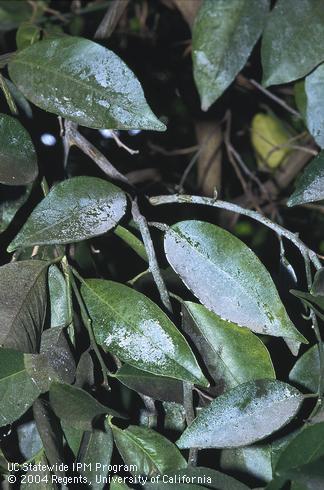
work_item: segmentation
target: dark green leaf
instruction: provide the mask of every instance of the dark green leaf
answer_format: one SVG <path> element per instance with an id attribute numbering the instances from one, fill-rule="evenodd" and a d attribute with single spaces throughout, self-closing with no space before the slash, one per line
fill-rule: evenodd
<path id="1" fill-rule="evenodd" d="M 41 340 L 41 354 L 47 358 L 49 368 L 53 373 L 57 380 L 70 384 L 74 381 L 76 368 L 74 358 L 70 348 L 70 346 L 66 336 L 65 329 L 58 327 L 53 327 L 43 332 Z"/>
<path id="2" fill-rule="evenodd" d="M 8 79 L 2 76 L 3 79 L 9 91 L 17 104 L 28 118 L 32 118 L 32 116 L 33 116 L 31 107 L 29 103 L 20 90 Z"/>
<path id="3" fill-rule="evenodd" d="M 0 192 L 1 196 L 0 205 L 0 233 L 6 230 L 14 218 L 19 209 L 20 209 L 27 200 L 31 192 L 32 188 L 32 184 L 26 186 L 16 187 L 0 185 Z"/>
<path id="4" fill-rule="evenodd" d="M 91 388 L 95 383 L 95 368 L 91 354 L 87 351 L 82 353 L 82 354 L 79 360 L 76 371 L 76 375 L 75 386 L 85 389 Z"/>
<path id="5" fill-rule="evenodd" d="M 67 384 L 53 383 L 50 388 L 50 403 L 57 416 L 61 419 L 63 423 L 68 424 L 77 429 L 88 430 L 92 431 L 92 422 L 95 417 L 104 414 L 109 414 L 115 416 L 119 416 L 115 411 L 101 404 L 87 392 L 79 388 Z"/>
<path id="6" fill-rule="evenodd" d="M 131 426 L 123 430 L 112 424 L 112 429 L 116 445 L 126 465 L 136 465 L 136 469 L 131 473 L 135 475 L 147 475 L 151 477 L 158 474 L 163 474 L 175 470 L 186 468 L 187 464 L 180 452 L 175 445 L 163 436 L 151 429 L 145 427 Z"/>
<path id="7" fill-rule="evenodd" d="M 298 178 L 295 191 L 290 197 L 286 204 L 290 207 L 293 206 L 321 200 L 324 199 L 324 151 L 321 151 L 311 162 L 306 168 L 301 176 Z"/>
<path id="8" fill-rule="evenodd" d="M 303 77 L 324 59 L 323 51 L 324 47 L 324 13 L 322 1 L 318 0 L 278 0 L 268 19 L 263 36 L 262 45 L 263 84 L 266 86 L 287 83 Z"/>
<path id="9" fill-rule="evenodd" d="M 0 416 L 0 426 L 6 425 L 13 422 L 25 413 L 39 395 L 40 391 L 36 384 L 30 377 L 25 366 L 24 358 L 24 354 L 10 349 L 0 349 L 0 403 L 1 407 Z"/>
<path id="10" fill-rule="evenodd" d="M 322 269 L 317 270 L 314 277 L 313 284 L 311 290 L 311 294 L 315 295 L 316 296 L 324 296 L 324 268 L 320 268 Z"/>
<path id="11" fill-rule="evenodd" d="M 303 399 L 303 395 L 290 385 L 274 380 L 259 380 L 246 383 L 238 386 L 215 399 L 208 407 L 203 409 L 192 423 L 181 436 L 177 443 L 180 448 L 196 447 L 200 448 L 217 447 L 236 447 L 245 446 L 259 440 L 263 439 L 288 423 L 296 414 Z"/>
<path id="12" fill-rule="evenodd" d="M 15 28 L 22 22 L 26 21 L 32 16 L 33 12 L 32 6 L 27 2 L 21 2 L 21 0 L 0 0 L 0 31 L 9 31 Z"/>
<path id="13" fill-rule="evenodd" d="M 311 293 L 296 290 L 292 289 L 291 291 L 290 289 L 290 293 L 297 297 L 307 306 L 311 308 L 314 306 L 318 307 L 319 309 L 324 310 L 324 297 L 321 295 L 314 295 Z"/>
<path id="14" fill-rule="evenodd" d="M 26 481 L 20 485 L 25 490 L 58 490 L 58 486 L 53 480 L 53 475 L 49 468 L 50 464 L 46 457 L 44 450 L 34 463 L 39 463 L 32 466 L 32 469 L 28 470 L 26 474 Z M 36 484 L 34 483 L 40 478 L 41 483 Z"/>
<path id="15" fill-rule="evenodd" d="M 164 477 L 168 482 L 168 484 L 158 483 L 157 484 L 151 483 L 146 484 L 144 488 L 148 490 L 157 490 L 165 488 L 171 488 L 172 484 L 174 489 L 182 486 L 182 485 L 189 490 L 191 490 L 198 485 L 203 485 L 196 488 L 204 488 L 220 490 L 246 490 L 250 489 L 246 485 L 223 473 L 204 467 L 189 467 L 174 474 L 169 474 Z M 190 478 L 191 484 L 185 484 L 185 483 Z"/>
<path id="16" fill-rule="evenodd" d="M 123 477 L 115 476 L 113 476 L 113 477 L 110 484 L 110 490 L 128 490 L 129 488 L 123 481 Z"/>
<path id="17" fill-rule="evenodd" d="M 85 478 L 86 476 L 88 482 L 91 482 L 91 488 L 95 490 L 102 490 L 104 484 L 100 481 L 108 474 L 107 467 L 110 463 L 113 449 L 113 438 L 111 429 L 107 421 L 105 421 L 104 430 L 94 429 L 92 432 L 86 431 L 83 436 L 79 452 L 77 459 L 77 463 L 81 463 L 82 465 L 80 472 Z M 96 466 L 100 464 L 100 467 Z"/>
<path id="18" fill-rule="evenodd" d="M 144 261 L 148 262 L 148 259 L 145 247 L 142 241 L 140 240 L 132 233 L 127 229 L 119 225 L 115 228 L 114 233 L 132 248 Z"/>
<path id="19" fill-rule="evenodd" d="M 256 379 L 275 378 L 275 373 L 269 353 L 262 341 L 248 329 L 240 327 L 217 316 L 202 305 L 185 301 L 183 310 L 184 314 L 183 328 L 198 349 L 205 364 L 216 385 L 218 394 L 245 382 Z"/>
<path id="20" fill-rule="evenodd" d="M 71 426 L 69 422 L 65 422 L 61 420 L 61 424 L 64 434 L 65 439 L 74 456 L 76 458 L 79 450 L 84 431 L 81 429 L 77 429 Z"/>
<path id="21" fill-rule="evenodd" d="M 296 362 L 289 374 L 289 380 L 294 383 L 314 393 L 316 393 L 318 388 L 319 377 L 320 369 L 319 354 L 318 345 L 314 345 L 314 346 L 307 350 Z M 324 349 L 324 343 L 323 346 Z"/>
<path id="22" fill-rule="evenodd" d="M 324 456 L 324 423 L 316 424 L 315 425 L 307 426 L 301 431 L 297 435 L 286 447 L 281 454 L 275 468 L 275 472 L 279 476 L 285 477 L 289 473 L 290 474 L 299 467 L 311 463 Z"/>
<path id="23" fill-rule="evenodd" d="M 0 183 L 8 185 L 24 185 L 34 181 L 38 174 L 37 159 L 35 149 L 28 133 L 18 120 L 13 117 L 4 114 L 0 114 L 0 137 L 1 141 L 0 158 Z"/>
<path id="24" fill-rule="evenodd" d="M 59 38 L 43 40 L 17 53 L 15 57 L 9 62 L 9 73 L 12 80 L 26 97 L 36 105 L 41 108 L 85 126 L 95 128 L 128 129 L 134 128 L 163 131 L 166 127 L 154 115 L 146 102 L 142 88 L 139 82 L 132 72 L 120 58 L 111 51 L 89 40 L 75 37 L 64 36 Z"/>
<path id="25" fill-rule="evenodd" d="M 0 345 L 5 347 L 12 348 L 25 352 L 38 352 L 40 343 L 41 334 L 45 317 L 47 296 L 46 291 L 47 269 L 48 263 L 35 260 L 12 262 L 0 267 L 0 281 L 1 285 L 0 296 L 1 313 L 0 328 Z"/>
<path id="26" fill-rule="evenodd" d="M 118 380 L 131 389 L 157 400 L 183 403 L 183 396 L 182 383 L 176 379 L 159 376 L 154 375 L 148 372 L 137 369 L 130 365 L 124 364 L 117 372 L 115 375 Z"/>
<path id="27" fill-rule="evenodd" d="M 307 98 L 305 90 L 305 81 L 303 80 L 298 80 L 294 85 L 294 92 L 295 102 L 298 110 L 302 116 L 304 120 L 306 120 L 307 102 Z"/>
<path id="28" fill-rule="evenodd" d="M 199 10 L 194 22 L 192 46 L 194 74 L 195 81 L 200 95 L 202 109 L 206 110 L 218 99 L 244 66 L 250 54 L 262 31 L 269 6 L 269 0 L 233 0 L 229 2 L 225 0 L 205 0 Z"/>
<path id="29" fill-rule="evenodd" d="M 159 375 L 170 377 L 204 385 L 208 385 L 187 342 L 164 312 L 146 296 L 124 285 L 111 281 L 91 279 L 82 285 L 82 293 L 93 324 L 94 334 L 99 345 L 115 354 L 127 363 L 137 368 Z"/>
<path id="30" fill-rule="evenodd" d="M 209 223 L 198 221 L 184 221 L 176 224 L 167 231 L 165 237 L 165 251 L 170 264 L 190 290 L 194 293 L 205 306 L 222 318 L 248 328 L 255 332 L 269 335 L 285 337 L 295 342 L 307 342 L 294 326 L 288 316 L 272 280 L 271 276 L 255 254 L 240 240 L 225 230 Z"/>
<path id="31" fill-rule="evenodd" d="M 50 306 L 50 321 L 51 327 L 66 326 L 69 320 L 68 316 L 68 294 L 64 277 L 56 265 L 50 265 L 48 273 L 48 283 Z"/>
<path id="32" fill-rule="evenodd" d="M 306 108 L 306 123 L 309 130 L 318 145 L 322 148 L 324 147 L 324 119 L 323 114 L 324 102 L 323 93 L 321 89 L 324 82 L 324 64 L 321 64 L 309 75 L 305 78 L 305 89 L 307 101 Z"/>
<path id="33" fill-rule="evenodd" d="M 20 247 L 49 244 L 62 244 L 80 241 L 103 234 L 115 226 L 125 213 L 126 205 L 126 196 L 119 188 L 108 182 L 94 177 L 74 177 L 56 185 L 49 193 L 36 207 L 21 230 L 9 246 L 7 251 L 12 251 Z"/>
<path id="34" fill-rule="evenodd" d="M 64 463 L 63 438 L 63 432 L 59 421 L 53 412 L 47 401 L 40 398 L 33 403 L 33 414 L 43 445 L 48 460 L 51 465 L 57 465 L 53 473 L 62 477 L 65 476 L 65 472 L 60 467 L 60 463 Z"/>

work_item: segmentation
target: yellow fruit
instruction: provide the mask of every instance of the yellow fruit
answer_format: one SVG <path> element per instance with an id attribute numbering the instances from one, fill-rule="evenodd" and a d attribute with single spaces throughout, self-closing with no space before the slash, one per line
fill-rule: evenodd
<path id="1" fill-rule="evenodd" d="M 290 133 L 285 129 L 280 120 L 273 116 L 264 113 L 260 113 L 255 115 L 252 121 L 251 136 L 252 144 L 256 154 L 258 167 L 264 170 L 267 169 L 275 169 L 282 164 L 291 150 L 287 144 L 288 141 L 291 137 Z"/>

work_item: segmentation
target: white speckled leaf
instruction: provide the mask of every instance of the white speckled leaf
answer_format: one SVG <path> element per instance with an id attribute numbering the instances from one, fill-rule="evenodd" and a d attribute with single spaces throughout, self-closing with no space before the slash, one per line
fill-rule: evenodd
<path id="1" fill-rule="evenodd" d="M 50 308 L 50 321 L 51 327 L 66 326 L 69 320 L 68 315 L 68 293 L 65 280 L 63 275 L 59 269 L 56 265 L 50 265 L 48 272 L 48 285 Z"/>
<path id="2" fill-rule="evenodd" d="M 206 408 L 202 410 L 193 422 L 185 431 L 176 444 L 181 448 L 195 447 L 202 448 L 216 447 L 220 448 L 245 446 L 266 437 L 288 423 L 294 416 L 298 410 L 303 399 L 303 395 L 298 390 L 287 384 L 276 380 L 257 380 L 240 385 L 217 398 Z"/>
<path id="3" fill-rule="evenodd" d="M 184 221 L 176 224 L 167 231 L 165 237 L 165 250 L 168 261 L 184 282 L 206 307 L 217 314 L 222 318 L 248 328 L 257 333 L 284 337 L 297 342 L 307 342 L 294 326 L 288 316 L 269 273 L 254 253 L 243 242 L 227 231 L 215 225 L 199 221 Z"/>
<path id="4" fill-rule="evenodd" d="M 95 128 L 128 129 L 148 129 L 161 131 L 165 130 L 165 125 L 158 120 L 150 109 L 145 99 L 141 85 L 133 73 L 121 59 L 111 51 L 92 41 L 82 38 L 65 36 L 53 39 L 46 39 L 18 52 L 8 65 L 10 77 L 27 99 L 43 109 L 88 127 Z"/>
<path id="5" fill-rule="evenodd" d="M 305 79 L 306 107 L 306 123 L 309 130 L 318 145 L 322 148 L 324 148 L 324 118 L 323 114 L 324 108 L 324 97 L 323 93 L 324 75 L 324 64 L 322 63 L 309 75 Z"/>
<path id="6" fill-rule="evenodd" d="M 266 27 L 263 34 L 262 45 L 263 84 L 266 86 L 287 83 L 305 76 L 317 65 L 324 60 L 324 12 L 322 0 L 278 0 L 268 19 Z"/>
<path id="7" fill-rule="evenodd" d="M 269 5 L 269 0 L 205 0 L 198 12 L 193 28 L 193 62 L 194 76 L 201 100 L 202 109 L 207 110 L 232 82 L 247 60 L 262 31 Z"/>
<path id="8" fill-rule="evenodd" d="M 99 345 L 117 355 L 120 359 L 137 368 L 155 374 L 188 381 L 202 385 L 208 385 L 188 344 L 176 327 L 162 310 L 146 296 L 122 284 L 110 281 L 92 279 L 83 284 L 81 291 L 93 323 L 94 334 Z"/>
<path id="9" fill-rule="evenodd" d="M 84 176 L 71 178 L 56 185 L 49 193 L 36 207 L 21 230 L 8 247 L 8 251 L 12 251 L 20 247 L 28 247 L 36 245 L 53 244 L 62 244 L 81 241 L 105 233 L 115 226 L 125 213 L 126 207 L 126 196 L 119 188 L 108 182 L 98 178 Z"/>
<path id="10" fill-rule="evenodd" d="M 311 162 L 306 168 L 300 177 L 298 178 L 295 191 L 290 197 L 286 204 L 290 207 L 306 203 L 319 201 L 324 199 L 324 151 L 321 151 Z M 324 118 L 323 120 L 323 130 L 324 128 Z"/>
<path id="11" fill-rule="evenodd" d="M 24 353 L 13 350 L 0 348 L 0 402 L 1 406 L 0 415 L 0 427 L 13 422 L 26 412 L 26 411 L 40 394 L 40 390 L 30 377 L 26 369 L 24 361 Z"/>
<path id="12" fill-rule="evenodd" d="M 24 185 L 30 183 L 36 179 L 38 172 L 36 152 L 31 139 L 28 133 L 18 120 L 13 117 L 4 114 L 0 114 L 0 139 L 1 143 L 0 150 L 0 183 L 8 185 Z"/>

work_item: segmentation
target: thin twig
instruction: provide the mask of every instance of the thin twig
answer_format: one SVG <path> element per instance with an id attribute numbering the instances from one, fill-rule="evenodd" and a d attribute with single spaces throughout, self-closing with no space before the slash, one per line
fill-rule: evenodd
<path id="1" fill-rule="evenodd" d="M 120 140 L 117 134 L 112 130 L 111 129 L 111 134 L 114 140 L 118 146 L 119 147 L 124 149 L 129 153 L 132 155 L 140 153 L 139 152 L 139 150 L 134 150 L 130 148 Z"/>
<path id="2" fill-rule="evenodd" d="M 152 274 L 160 295 L 162 302 L 167 309 L 172 313 L 172 306 L 170 301 L 169 294 L 165 285 L 164 280 L 161 274 L 158 263 L 156 257 L 155 252 L 148 225 L 145 217 L 141 214 L 138 206 L 137 199 L 132 200 L 132 212 L 133 218 L 135 222 L 138 226 L 141 233 L 144 245 L 148 256 L 149 268 Z"/>
<path id="3" fill-rule="evenodd" d="M 154 151 L 163 155 L 168 156 L 187 155 L 195 152 L 199 149 L 199 145 L 195 145 L 190 147 L 175 149 L 171 150 L 167 150 L 160 146 L 153 143 L 149 141 L 148 143 L 148 147 Z"/>
<path id="4" fill-rule="evenodd" d="M 269 219 L 256 211 L 250 210 L 229 202 L 200 196 L 184 195 L 176 194 L 174 195 L 155 196 L 148 199 L 152 205 L 173 204 L 194 204 L 205 205 L 244 215 L 253 219 L 261 223 L 274 231 L 279 235 L 284 237 L 292 242 L 300 251 L 303 257 L 308 256 L 316 269 L 319 270 L 322 266 L 315 252 L 307 247 L 299 238 L 298 235 L 273 222 Z"/>
<path id="5" fill-rule="evenodd" d="M 253 79 L 249 79 L 249 82 L 260 91 L 268 97 L 284 108 L 289 112 L 295 116 L 301 119 L 301 115 L 295 109 L 291 108 L 288 104 L 271 92 L 258 83 L 258 82 Z"/>
<path id="6" fill-rule="evenodd" d="M 193 405 L 193 385 L 187 382 L 183 382 L 183 403 L 184 407 L 187 426 L 190 426 L 195 418 L 194 406 Z M 196 466 L 198 457 L 198 448 L 189 448 L 188 466 Z"/>

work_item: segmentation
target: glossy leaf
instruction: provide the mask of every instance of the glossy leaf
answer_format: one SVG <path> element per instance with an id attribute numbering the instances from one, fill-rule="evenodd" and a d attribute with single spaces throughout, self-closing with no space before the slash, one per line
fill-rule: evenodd
<path id="1" fill-rule="evenodd" d="M 56 327 L 68 325 L 67 324 L 69 320 L 68 315 L 68 300 L 66 284 L 64 277 L 56 265 L 50 265 L 48 272 L 48 284 L 50 307 L 50 319 L 51 327 Z"/>
<path id="2" fill-rule="evenodd" d="M 154 375 L 146 371 L 139 370 L 130 365 L 124 364 L 117 372 L 115 375 L 117 379 L 129 388 L 157 400 L 166 401 L 174 401 L 179 403 L 183 402 L 182 383 L 175 379 Z"/>
<path id="3" fill-rule="evenodd" d="M 1 285 L 0 294 L 1 315 L 0 324 L 0 345 L 6 347 L 11 348 L 25 352 L 38 352 L 46 311 L 46 304 L 47 298 L 46 289 L 47 263 L 36 260 L 27 260 L 29 261 L 13 262 L 0 267 L 0 281 Z"/>
<path id="4" fill-rule="evenodd" d="M 22 207 L 27 200 L 30 194 L 32 189 L 32 185 L 30 183 L 28 186 L 24 186 L 14 187 L 10 186 L 0 185 L 0 193 L 1 197 L 0 204 L 0 233 L 6 230 L 14 218 L 19 209 Z"/>
<path id="5" fill-rule="evenodd" d="M 292 324 L 282 303 L 269 273 L 254 253 L 240 240 L 227 231 L 215 225 L 200 221 L 183 221 L 174 225 L 166 232 L 164 246 L 168 261 L 186 285 L 205 306 L 222 318 L 259 333 L 276 336 L 281 336 L 299 342 L 307 342 Z"/>
<path id="6" fill-rule="evenodd" d="M 25 413 L 39 395 L 41 391 L 30 377 L 27 371 L 24 360 L 24 354 L 10 349 L 4 349 L 0 348 L 0 402 L 1 406 L 0 415 L 0 427 L 12 423 Z"/>
<path id="7" fill-rule="evenodd" d="M 163 490 L 163 488 L 169 488 L 181 487 L 181 480 L 185 481 L 190 478 L 193 484 L 182 484 L 184 488 L 188 488 L 188 490 L 192 490 L 196 487 L 200 489 L 204 488 L 220 490 L 249 490 L 249 487 L 230 476 L 220 472 L 204 467 L 189 467 L 176 473 L 167 475 L 168 484 L 158 483 L 147 483 L 144 488 L 150 490 Z M 196 483 L 200 485 L 195 485 Z"/>
<path id="8" fill-rule="evenodd" d="M 215 383 L 218 394 L 245 382 L 265 378 L 275 378 L 275 373 L 269 353 L 261 340 L 249 330 L 222 319 L 202 305 L 190 302 L 185 302 L 183 328 L 192 340 L 198 350 L 209 372 Z"/>
<path id="9" fill-rule="evenodd" d="M 293 438 L 281 454 L 275 468 L 276 475 L 283 476 L 289 471 L 290 472 L 297 468 L 315 461 L 319 458 L 324 456 L 324 423 L 307 426 L 297 434 L 296 438 Z"/>
<path id="10" fill-rule="evenodd" d="M 121 59 L 111 51 L 88 39 L 66 36 L 44 40 L 18 52 L 8 65 L 10 77 L 25 96 L 38 107 L 85 126 L 93 128 L 132 129 L 148 129 L 161 131 L 165 130 L 165 126 L 154 116 L 145 99 L 141 85 L 133 73 Z"/>
<path id="11" fill-rule="evenodd" d="M 135 475 L 144 475 L 153 476 L 159 474 L 164 474 L 174 470 L 186 468 L 187 464 L 180 452 L 175 445 L 163 436 L 151 429 L 145 427 L 135 426 L 131 426 L 123 430 L 112 424 L 112 429 L 115 442 L 119 452 L 126 465 L 136 465 L 136 471 L 131 472 Z"/>
<path id="12" fill-rule="evenodd" d="M 154 374 L 170 377 L 204 385 L 208 384 L 202 373 L 192 352 L 186 341 L 167 316 L 159 307 L 143 294 L 117 282 L 92 279 L 85 282 L 82 286 L 81 291 L 93 324 L 94 334 L 99 345 L 115 354 L 130 365 Z"/>
<path id="13" fill-rule="evenodd" d="M 1 142 L 0 155 L 0 183 L 8 185 L 25 185 L 35 180 L 38 174 L 37 159 L 35 150 L 29 134 L 17 119 L 13 117 L 4 114 L 0 114 L 0 138 Z"/>
<path id="14" fill-rule="evenodd" d="M 311 161 L 302 174 L 297 180 L 296 188 L 294 192 L 287 201 L 287 205 L 290 207 L 307 203 L 319 201 L 324 199 L 324 151 L 323 151 Z"/>
<path id="15" fill-rule="evenodd" d="M 82 465 L 80 472 L 91 484 L 91 488 L 94 490 L 100 490 L 104 487 L 102 480 L 108 473 L 106 465 L 110 465 L 113 448 L 113 438 L 111 429 L 107 421 L 105 421 L 104 430 L 98 429 L 94 429 L 90 432 L 86 431 L 83 436 L 79 452 L 77 459 L 77 463 L 81 463 Z M 101 465 L 100 467 L 96 465 Z"/>
<path id="16" fill-rule="evenodd" d="M 181 436 L 177 443 L 180 448 L 194 447 L 201 448 L 217 447 L 221 448 L 245 446 L 259 440 L 263 439 L 288 423 L 296 414 L 303 399 L 303 395 L 290 385 L 274 380 L 259 380 L 246 383 L 238 386 L 215 399 L 208 407 L 203 409 L 192 423 Z"/>
<path id="17" fill-rule="evenodd" d="M 52 383 L 50 390 L 50 403 L 57 416 L 61 419 L 63 423 L 69 424 L 76 429 L 88 430 L 92 431 L 92 422 L 95 417 L 104 414 L 119 416 L 115 411 L 101 404 L 87 392 L 79 388 L 77 388 L 68 384 L 58 383 Z"/>
<path id="18" fill-rule="evenodd" d="M 192 45 L 194 77 L 200 96 L 202 109 L 206 110 L 218 99 L 244 66 L 250 54 L 262 31 L 269 6 L 269 0 L 233 0 L 229 2 L 225 0 L 205 0 L 199 10 L 193 26 L 193 36 Z"/>
<path id="19" fill-rule="evenodd" d="M 324 82 L 324 65 L 321 64 L 309 75 L 305 78 L 305 90 L 307 102 L 306 103 L 306 124 L 310 133 L 314 138 L 317 144 L 322 148 L 324 148 L 324 120 L 323 116 L 324 100 L 321 88 Z"/>
<path id="20" fill-rule="evenodd" d="M 316 393 L 318 388 L 319 376 L 320 370 L 319 353 L 318 346 L 314 345 L 303 354 L 296 362 L 289 374 L 289 380 L 294 383 L 303 388 L 311 392 Z M 324 343 L 323 346 L 324 349 Z"/>
<path id="21" fill-rule="evenodd" d="M 94 177 L 74 177 L 57 184 L 49 193 L 36 207 L 21 230 L 9 246 L 7 251 L 12 251 L 20 247 L 49 244 L 62 244 L 81 241 L 105 233 L 115 226 L 125 213 L 126 205 L 126 196 L 119 188 L 108 182 Z"/>
<path id="22" fill-rule="evenodd" d="M 324 12 L 321 0 L 286 0 L 278 0 L 269 17 L 264 31 L 261 50 L 263 71 L 263 84 L 266 86 L 287 83 L 299 79 L 306 75 L 324 59 L 323 51 L 324 47 Z"/>

